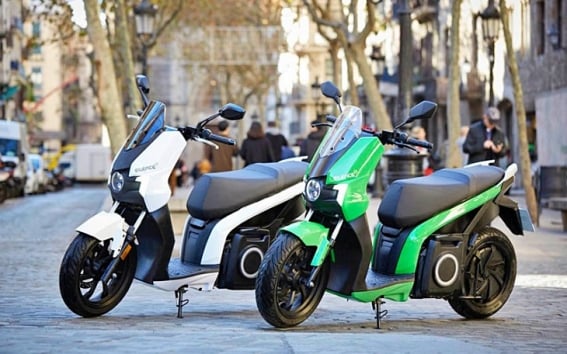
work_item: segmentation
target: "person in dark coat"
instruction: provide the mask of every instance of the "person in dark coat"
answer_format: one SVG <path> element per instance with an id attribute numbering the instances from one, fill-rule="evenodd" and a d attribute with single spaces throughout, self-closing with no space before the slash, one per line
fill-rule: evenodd
<path id="1" fill-rule="evenodd" d="M 302 142 L 300 148 L 300 156 L 307 156 L 307 161 L 311 161 L 311 160 L 327 131 L 326 126 L 320 125 L 313 127 L 314 124 L 321 124 L 316 120 L 311 123 L 312 127 L 312 131 L 308 135 Z"/>
<path id="2" fill-rule="evenodd" d="M 211 165 L 211 172 L 216 172 L 229 171 L 233 170 L 233 157 L 238 155 L 238 145 L 230 145 L 219 143 L 217 143 L 218 149 L 208 145 L 205 145 L 204 154 L 204 158 L 210 161 Z M 224 137 L 230 138 L 229 131 L 229 124 L 226 120 L 222 120 L 217 124 L 217 129 L 213 130 L 213 133 L 220 135 Z"/>
<path id="3" fill-rule="evenodd" d="M 241 146 L 240 155 L 245 162 L 244 166 L 254 163 L 261 162 L 276 162 L 270 141 L 266 137 L 260 122 L 253 122 L 247 134 L 247 138 L 245 138 Z"/>
<path id="4" fill-rule="evenodd" d="M 463 146 L 463 152 L 468 154 L 468 164 L 474 163 L 487 160 L 495 160 L 494 164 L 498 166 L 499 158 L 505 156 L 507 150 L 506 137 L 500 128 L 497 124 L 500 119 L 500 114 L 497 108 L 493 107 L 489 107 L 483 116 L 482 120 L 471 125 Z"/>
<path id="5" fill-rule="evenodd" d="M 282 148 L 288 146 L 288 142 L 287 140 L 277 127 L 275 121 L 270 121 L 267 123 L 268 127 L 266 131 L 266 137 L 270 142 L 272 147 L 272 151 L 274 154 L 275 161 L 278 161 L 282 159 Z"/>

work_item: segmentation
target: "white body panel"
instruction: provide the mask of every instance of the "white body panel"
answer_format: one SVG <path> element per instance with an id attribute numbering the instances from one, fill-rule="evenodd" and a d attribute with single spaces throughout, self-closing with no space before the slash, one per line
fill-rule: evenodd
<path id="1" fill-rule="evenodd" d="M 110 246 L 115 256 L 118 253 L 122 247 L 128 226 L 124 219 L 120 215 L 110 212 L 102 211 L 87 220 L 76 228 L 77 232 L 83 233 L 102 241 L 112 239 L 111 245 Z"/>
<path id="2" fill-rule="evenodd" d="M 136 181 L 140 182 L 140 186 L 139 191 L 145 202 L 148 211 L 152 212 L 166 205 L 170 197 L 171 193 L 168 182 L 170 174 L 184 149 L 187 144 L 182 134 L 176 130 L 162 132 L 153 143 L 135 159 L 130 167 L 129 176 L 137 176 Z"/>
<path id="3" fill-rule="evenodd" d="M 200 274 L 191 276 L 184 278 L 161 281 L 155 281 L 152 285 L 157 288 L 168 291 L 174 291 L 178 289 L 182 286 L 186 285 L 191 288 L 199 290 L 209 291 L 213 289 L 216 281 L 218 277 L 218 272 L 211 272 L 213 273 Z"/>
<path id="4" fill-rule="evenodd" d="M 202 256 L 201 265 L 216 265 L 220 264 L 225 242 L 228 235 L 232 230 L 246 220 L 286 201 L 290 199 L 290 196 L 295 196 L 301 194 L 304 188 L 304 182 L 300 182 L 285 189 L 278 193 L 254 203 L 248 205 L 225 217 L 217 223 L 212 230 Z"/>

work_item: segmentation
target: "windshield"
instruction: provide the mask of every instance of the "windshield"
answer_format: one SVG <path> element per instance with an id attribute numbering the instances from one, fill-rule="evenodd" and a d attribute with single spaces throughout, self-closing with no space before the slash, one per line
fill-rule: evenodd
<path id="1" fill-rule="evenodd" d="M 18 151 L 19 141 L 17 140 L 0 138 L 0 156 L 9 157 L 14 157 L 18 155 Z"/>
<path id="2" fill-rule="evenodd" d="M 128 137 L 125 150 L 129 150 L 143 144 L 149 142 L 156 132 L 158 132 L 164 127 L 165 119 L 165 105 L 158 101 L 152 101 L 145 110 L 139 120 L 138 124 Z"/>
<path id="3" fill-rule="evenodd" d="M 347 147 L 351 142 L 351 141 L 356 139 L 360 136 L 362 127 L 362 112 L 358 107 L 352 106 L 346 106 L 333 125 L 330 131 L 327 135 L 327 138 L 320 150 L 320 157 L 325 157 L 337 152 Z"/>

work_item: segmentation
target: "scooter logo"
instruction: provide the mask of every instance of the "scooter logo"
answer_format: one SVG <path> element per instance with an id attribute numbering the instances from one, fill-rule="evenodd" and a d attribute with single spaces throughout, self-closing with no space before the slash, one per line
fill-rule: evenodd
<path id="1" fill-rule="evenodd" d="M 352 178 L 356 178 L 358 175 L 358 170 L 355 170 L 346 174 L 340 175 L 336 177 L 336 180 L 344 180 Z"/>
<path id="2" fill-rule="evenodd" d="M 156 170 L 157 168 L 158 163 L 154 163 L 156 164 L 144 166 L 137 168 L 134 169 L 135 174 L 136 173 L 140 173 L 152 170 Z"/>

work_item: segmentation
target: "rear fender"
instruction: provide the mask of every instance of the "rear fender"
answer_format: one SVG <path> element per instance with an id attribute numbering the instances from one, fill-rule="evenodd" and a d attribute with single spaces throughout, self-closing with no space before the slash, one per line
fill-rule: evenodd
<path id="1" fill-rule="evenodd" d="M 308 247 L 316 247 L 316 252 L 311 263 L 312 266 L 318 266 L 322 265 L 326 258 L 330 248 L 329 240 L 328 239 L 329 229 L 321 224 L 309 221 L 300 221 L 281 228 L 280 231 L 284 231 L 295 236 Z"/>
<path id="2" fill-rule="evenodd" d="M 113 256 L 116 256 L 124 243 L 125 238 L 128 225 L 120 215 L 104 211 L 102 211 L 87 220 L 77 227 L 76 231 L 90 236 L 102 241 L 111 240 L 110 247 L 113 252 Z"/>
<path id="3" fill-rule="evenodd" d="M 517 235 L 524 235 L 524 231 L 528 231 L 532 232 L 535 230 L 529 214 L 526 210 L 519 207 L 517 202 L 506 196 L 504 194 L 500 194 L 494 201 L 499 207 L 499 215 L 511 232 Z"/>
<path id="4" fill-rule="evenodd" d="M 510 189 L 514 180 L 517 169 L 517 164 L 511 164 L 506 170 L 505 176 L 500 183 L 501 185 L 501 191 L 494 201 L 495 204 L 499 206 L 499 215 L 511 232 L 517 235 L 523 235 L 525 230 L 532 232 L 535 230 L 529 214 L 526 210 L 519 207 L 517 202 L 506 196 L 505 192 Z"/>

